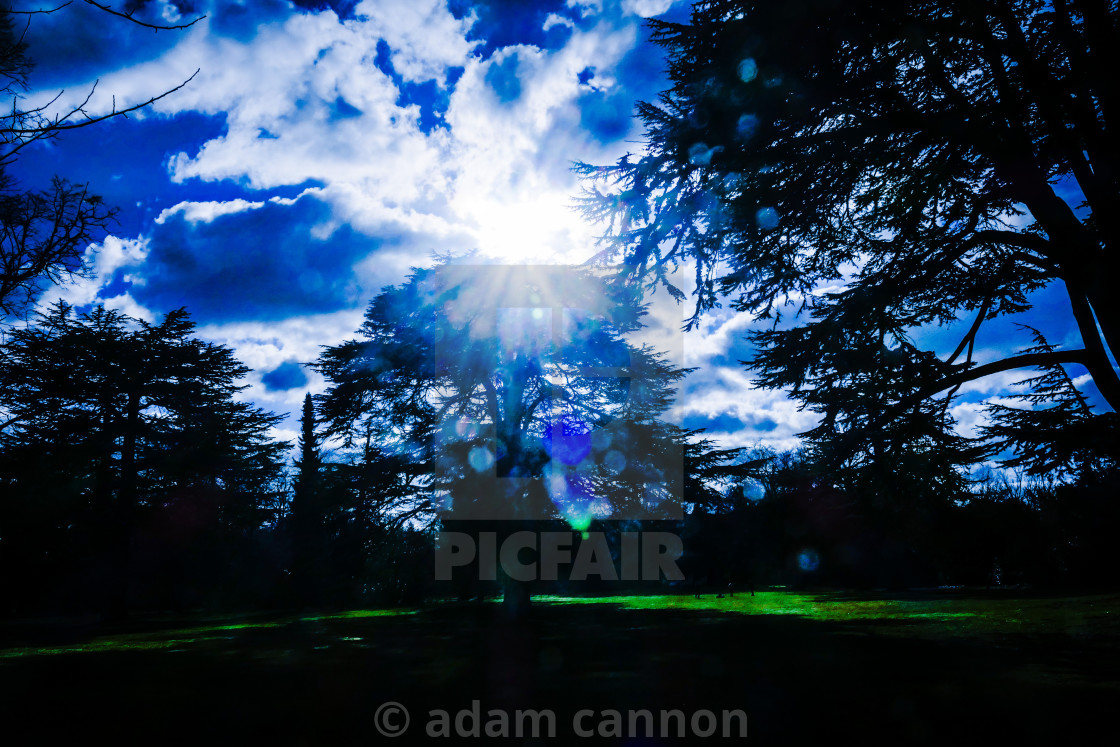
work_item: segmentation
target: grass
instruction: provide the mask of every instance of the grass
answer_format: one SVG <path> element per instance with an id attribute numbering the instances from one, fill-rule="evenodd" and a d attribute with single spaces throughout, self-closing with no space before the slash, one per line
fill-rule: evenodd
<path id="1" fill-rule="evenodd" d="M 999 593 L 976 596 L 922 594 L 858 597 L 843 593 L 804 593 L 764 591 L 720 598 L 710 594 L 697 598 L 689 596 L 606 596 L 585 598 L 540 596 L 537 601 L 552 604 L 615 604 L 627 609 L 668 609 L 755 615 L 792 615 L 812 620 L 851 623 L 893 620 L 909 623 L 908 627 L 885 628 L 883 632 L 909 636 L 944 637 L 1005 637 L 1011 635 L 1038 635 L 1061 634 L 1076 637 L 1120 628 L 1120 593 L 1077 596 L 1009 597 Z"/>
<path id="2" fill-rule="evenodd" d="M 377 738 L 371 721 L 379 703 L 392 700 L 408 706 L 418 724 L 433 707 L 455 712 L 479 699 L 483 708 L 551 708 L 564 726 L 577 709 L 742 709 L 749 715 L 751 742 L 782 744 L 844 741 L 940 744 L 949 739 L 984 737 L 995 744 L 1062 741 L 1111 722 L 1120 687 L 1120 594 L 1071 596 L 956 593 L 891 595 L 816 594 L 766 591 L 729 598 L 680 596 L 536 597 L 529 619 L 514 624 L 503 617 L 501 605 L 444 603 L 418 608 L 352 611 L 336 614 L 140 620 L 114 631 L 86 625 L 0 625 L 0 715 L 40 726 L 40 737 L 63 736 L 69 725 L 83 734 L 179 743 L 217 738 L 284 744 L 319 744 Z"/>
<path id="3" fill-rule="evenodd" d="M 273 620 L 241 621 L 237 618 L 225 618 L 211 624 L 181 628 L 154 628 L 140 632 L 120 633 L 94 637 L 90 640 L 59 646 L 43 646 L 23 645 L 0 650 L 0 660 L 25 657 L 116 651 L 172 649 L 183 650 L 189 646 L 210 641 L 236 641 L 239 637 L 234 632 L 275 628 L 281 628 L 305 623 L 335 620 L 347 620 L 419 613 L 417 609 L 376 609 L 372 610 L 353 610 L 336 613 L 310 616 L 286 616 Z"/>

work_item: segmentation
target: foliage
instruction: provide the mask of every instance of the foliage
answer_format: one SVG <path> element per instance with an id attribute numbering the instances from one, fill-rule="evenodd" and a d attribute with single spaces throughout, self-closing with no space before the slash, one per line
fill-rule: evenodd
<path id="1" fill-rule="evenodd" d="M 1027 408 L 1012 407 L 1001 403 L 993 403 L 986 406 L 992 422 L 981 430 L 992 442 L 994 451 L 1010 451 L 1012 455 L 1004 461 L 1006 466 L 1025 469 L 1032 476 L 1076 477 L 1084 481 L 1092 481 L 1117 467 L 1116 457 L 1120 452 L 1120 429 L 1115 412 L 1094 414 L 1088 400 L 1077 388 L 1067 372 L 1059 364 L 1042 367 L 1042 373 L 1018 383 L 1028 391 L 1011 395 L 1011 399 L 1028 404 Z M 1038 330 L 1028 328 L 1033 332 L 1035 343 L 1027 352 L 1052 353 L 1055 349 Z"/>
<path id="2" fill-rule="evenodd" d="M 526 274 L 519 268 L 475 268 L 444 265 L 432 270 L 416 270 L 404 285 L 387 288 L 371 303 L 358 338 L 326 350 L 315 365 L 331 384 L 319 403 L 327 433 L 353 448 L 362 437 L 386 450 L 381 456 L 414 465 L 408 488 L 428 498 L 431 506 L 470 518 L 566 519 L 578 529 L 615 511 L 630 515 L 649 511 L 643 489 L 648 482 L 680 482 L 681 433 L 658 418 L 671 403 L 672 385 L 685 375 L 649 348 L 626 344 L 624 334 L 639 328 L 642 310 L 616 294 L 596 275 L 559 268 Z M 566 297 L 567 310 L 554 297 Z"/>
<path id="3" fill-rule="evenodd" d="M 227 348 L 192 337 L 194 326 L 183 309 L 168 313 L 160 323 L 147 323 L 101 307 L 79 315 L 61 301 L 27 327 L 11 329 L 0 353 L 0 410 L 5 426 L 0 433 L 0 482 L 3 498 L 0 514 L 1 553 L 22 559 L 95 556 L 114 566 L 133 563 L 127 556 L 160 532 L 243 535 L 275 522 L 280 508 L 281 456 L 287 445 L 273 441 L 268 432 L 282 419 L 236 399 L 246 385 L 237 383 L 248 371 Z"/>
<path id="4" fill-rule="evenodd" d="M 949 401 L 963 383 L 998 372 L 1039 365 L 1082 364 L 1114 411 L 1120 403 L 1120 381 L 1106 351 L 1120 344 L 1120 313 L 1105 266 L 1117 240 L 1114 223 L 1120 173 L 1106 123 L 1119 115 L 1109 70 L 1115 69 L 1118 21 L 1113 5 L 1085 1 L 894 2 L 815 0 L 791 4 L 716 0 L 695 3 L 688 25 L 651 20 L 655 40 L 667 48 L 672 88 L 638 109 L 649 139 L 645 153 L 607 167 L 579 166 L 588 181 L 585 213 L 609 226 L 602 257 L 637 266 L 645 281 L 669 284 L 668 271 L 686 262 L 695 265 L 695 312 L 690 324 L 727 297 L 735 309 L 774 320 L 774 328 L 752 335 L 758 352 L 750 363 L 763 386 L 786 389 L 823 419 L 811 438 L 834 446 L 831 456 L 860 463 L 893 451 L 895 462 L 943 453 L 946 464 L 930 466 L 943 482 L 981 453 L 954 436 Z M 1079 350 L 1035 350 L 976 366 L 973 347 L 984 322 L 1030 308 L 1030 293 L 1057 281 L 1065 288 L 1085 347 Z M 923 348 L 921 331 L 956 323 L 971 319 L 953 351 Z M 789 325 L 787 305 L 792 303 L 798 325 Z"/>

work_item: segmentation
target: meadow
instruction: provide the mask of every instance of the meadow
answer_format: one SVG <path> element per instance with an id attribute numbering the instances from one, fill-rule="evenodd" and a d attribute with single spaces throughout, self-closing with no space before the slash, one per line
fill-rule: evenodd
<path id="1" fill-rule="evenodd" d="M 109 630 L 89 620 L 12 622 L 0 625 L 0 696 L 6 724 L 28 724 L 41 739 L 99 734 L 180 743 L 219 738 L 285 744 L 318 744 L 381 738 L 372 719 L 380 704 L 391 701 L 407 707 L 418 734 L 435 708 L 454 714 L 478 701 L 484 716 L 489 710 L 549 709 L 557 713 L 561 742 L 580 741 L 570 732 L 573 713 L 615 710 L 743 710 L 749 717 L 748 739 L 761 743 L 883 742 L 932 744 L 962 738 L 1035 744 L 1108 728 L 1120 690 L 1120 593 L 1062 596 L 1018 592 L 946 591 L 888 595 L 767 591 L 724 597 L 665 596 L 535 597 L 528 620 L 506 621 L 500 603 L 436 603 L 422 607 L 299 615 L 146 617 Z M 688 740 L 637 740 L 629 743 L 683 743 Z"/>

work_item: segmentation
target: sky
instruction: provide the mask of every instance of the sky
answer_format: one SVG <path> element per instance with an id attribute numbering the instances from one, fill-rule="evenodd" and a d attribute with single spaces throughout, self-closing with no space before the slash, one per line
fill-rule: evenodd
<path id="1" fill-rule="evenodd" d="M 404 281 L 410 267 L 430 265 L 436 252 L 518 264 L 580 263 L 592 257 L 602 227 L 587 223 L 572 207 L 581 185 L 570 166 L 576 161 L 604 164 L 641 150 L 642 130 L 632 110 L 667 87 L 662 50 L 648 40 L 647 17 L 687 20 L 688 4 L 679 0 L 489 0 L 153 0 L 131 3 L 141 20 L 172 25 L 206 15 L 186 30 L 153 32 L 78 2 L 51 14 L 33 15 L 26 36 L 34 68 L 28 102 L 56 99 L 55 111 L 91 96 L 87 109 L 93 115 L 145 101 L 195 76 L 182 88 L 143 109 L 26 149 L 10 172 L 28 186 L 42 185 L 54 173 L 84 184 L 121 210 L 111 234 L 88 251 L 94 277 L 44 293 L 43 305 L 62 298 L 82 309 L 98 303 L 150 321 L 185 305 L 201 337 L 229 346 L 252 371 L 244 396 L 273 412 L 289 414 L 276 436 L 294 441 L 304 392 L 320 393 L 326 384 L 305 366 L 326 346 L 354 337 L 366 306 L 382 287 Z M 681 364 L 699 368 L 685 380 L 671 417 L 688 428 L 704 427 L 722 445 L 791 448 L 817 420 L 780 392 L 755 389 L 740 361 L 751 352 L 742 338 L 758 321 L 720 308 L 684 337 Z M 1060 287 L 1039 294 L 1031 321 L 1056 343 L 1078 343 Z M 1012 373 L 967 385 L 953 412 L 967 432 L 978 422 L 984 399 L 1004 397 L 1021 374 Z M 977 360 L 996 359 L 1008 350 L 1010 324 L 982 332 Z M 963 330 L 929 331 L 952 339 Z"/>

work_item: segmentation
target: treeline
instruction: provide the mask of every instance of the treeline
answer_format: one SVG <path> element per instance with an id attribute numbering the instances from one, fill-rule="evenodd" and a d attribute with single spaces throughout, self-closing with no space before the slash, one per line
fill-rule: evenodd
<path id="1" fill-rule="evenodd" d="M 0 561 L 6 588 L 0 604 L 13 609 L 99 610 L 116 615 L 133 606 L 172 607 L 244 598 L 246 590 L 266 584 L 268 540 L 264 531 L 284 515 L 284 444 L 271 441 L 268 430 L 281 419 L 235 399 L 247 370 L 227 348 L 193 338 L 193 325 L 184 309 L 171 312 L 155 325 L 100 307 L 82 315 L 60 302 L 31 325 L 7 329 L 0 367 L 0 492 Z"/>
<path id="2" fill-rule="evenodd" d="M 326 395 L 304 400 L 297 460 L 288 465 L 289 444 L 272 439 L 270 431 L 282 418 L 237 399 L 249 371 L 228 348 L 194 338 L 194 325 L 182 308 L 153 324 L 99 307 L 83 314 L 60 302 L 28 326 L 8 328 L 0 353 L 0 573 L 4 583 L 2 614 L 82 613 L 122 616 L 132 610 L 166 610 L 331 607 L 414 602 L 432 596 L 474 596 L 501 591 L 497 584 L 436 584 L 433 580 L 433 540 L 442 515 L 434 491 L 431 465 L 433 443 L 392 442 L 374 426 L 353 431 L 347 448 L 326 449 L 328 425 L 321 411 L 346 381 L 340 378 Z M 815 453 L 724 449 L 681 430 L 691 440 L 684 450 L 684 520 L 649 522 L 591 522 L 578 528 L 605 531 L 616 543 L 618 532 L 648 528 L 677 532 L 685 543 L 683 590 L 773 585 L 895 588 L 950 584 L 1063 586 L 1112 585 L 1111 547 L 1120 519 L 1117 473 L 1097 466 L 1060 481 L 1039 476 L 1018 484 L 999 477 L 943 484 L 937 465 L 884 472 L 826 471 Z M 536 584 L 534 591 L 618 591 L 614 584 Z M 388 401 L 346 390 L 360 412 L 384 412 Z M 556 516 L 549 529 L 572 525 Z"/>
<path id="3" fill-rule="evenodd" d="M 273 440 L 269 430 L 283 419 L 237 399 L 248 370 L 227 348 L 193 337 L 194 325 L 182 308 L 151 324 L 101 307 L 83 314 L 60 302 L 29 326 L 8 328 L 0 353 L 0 576 L 3 580 L 0 614 L 95 612 L 116 618 L 134 609 L 251 608 L 400 601 L 410 574 L 400 566 L 407 556 L 431 564 L 424 534 L 402 528 L 402 514 L 385 517 L 367 510 L 386 501 L 383 466 L 348 469 L 347 465 L 298 465 L 303 479 L 293 482 L 287 462 L 288 443 Z"/>
<path id="4" fill-rule="evenodd" d="M 899 475 L 896 491 L 848 490 L 815 469 L 809 453 L 798 451 L 773 454 L 751 496 L 730 493 L 721 505 L 699 506 L 683 523 L 681 531 L 687 553 L 681 564 L 688 576 L 715 589 L 727 585 L 782 585 L 798 588 L 824 587 L 897 589 L 949 585 L 988 587 L 1023 585 L 1039 588 L 1078 588 L 1116 586 L 1112 548 L 1120 520 L 1120 476 L 1116 472 L 1096 473 L 1071 481 L 993 473 L 984 474 L 959 495 L 905 490 L 905 475 Z"/>

